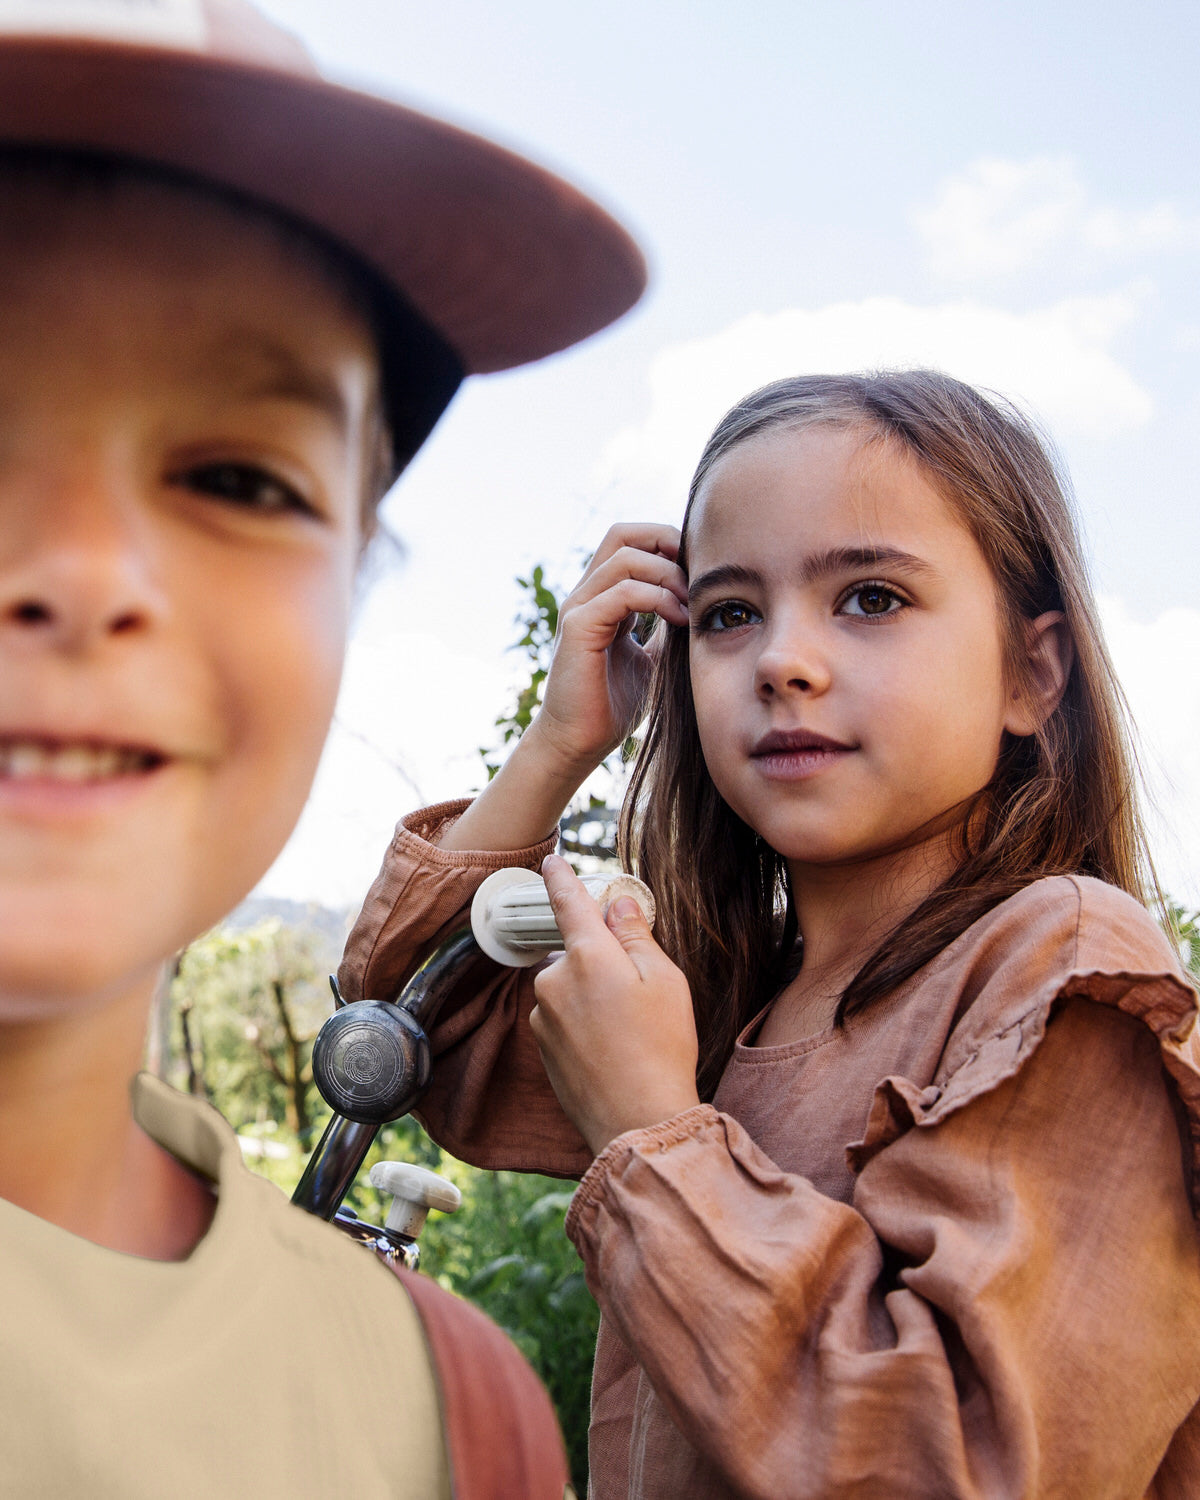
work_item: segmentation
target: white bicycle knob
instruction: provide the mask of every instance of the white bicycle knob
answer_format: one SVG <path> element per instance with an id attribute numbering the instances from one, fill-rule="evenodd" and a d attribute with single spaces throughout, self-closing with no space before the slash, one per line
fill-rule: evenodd
<path id="1" fill-rule="evenodd" d="M 456 1186 L 434 1172 L 413 1164 L 381 1160 L 370 1169 L 369 1180 L 374 1187 L 394 1195 L 386 1220 L 388 1230 L 415 1240 L 425 1223 L 429 1210 L 433 1208 L 448 1213 L 453 1212 L 461 1205 L 461 1193 Z"/>
<path id="2" fill-rule="evenodd" d="M 553 913 L 544 881 L 527 869 L 507 868 L 495 871 L 478 888 L 471 907 L 471 925 L 474 938 L 483 952 L 497 962 L 508 967 L 530 967 L 565 946 Z M 581 876 L 582 882 L 604 912 L 619 896 L 630 896 L 636 901 L 651 927 L 655 918 L 655 899 L 647 886 L 635 877 L 620 873 L 614 875 L 596 874 Z"/>

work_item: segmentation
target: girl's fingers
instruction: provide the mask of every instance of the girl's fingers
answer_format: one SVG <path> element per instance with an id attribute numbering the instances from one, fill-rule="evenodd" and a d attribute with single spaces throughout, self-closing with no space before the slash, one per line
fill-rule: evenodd
<path id="1" fill-rule="evenodd" d="M 676 563 L 658 555 L 632 548 L 622 548 L 582 580 L 563 603 L 559 618 L 628 579 L 654 584 L 670 592 L 686 613 L 688 587 L 686 576 Z"/>
<path id="2" fill-rule="evenodd" d="M 595 650 L 605 650 L 630 626 L 638 614 L 652 613 L 675 625 L 687 624 L 687 612 L 672 590 L 655 584 L 627 578 L 590 600 L 561 615 L 559 629 L 561 642 L 584 644 Z"/>
<path id="3" fill-rule="evenodd" d="M 677 528 L 659 523 L 619 523 L 608 530 L 583 572 L 580 582 L 584 582 L 624 547 L 675 561 L 680 544 L 680 534 Z"/>
<path id="4" fill-rule="evenodd" d="M 576 875 L 567 861 L 560 856 L 550 855 L 542 862 L 541 871 L 556 922 L 568 948 L 588 937 L 608 937 L 608 930 L 604 916 L 596 902 Z"/>

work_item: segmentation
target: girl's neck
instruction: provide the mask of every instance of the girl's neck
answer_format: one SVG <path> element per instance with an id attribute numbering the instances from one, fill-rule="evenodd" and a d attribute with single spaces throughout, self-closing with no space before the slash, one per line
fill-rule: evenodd
<path id="1" fill-rule="evenodd" d="M 212 1217 L 212 1198 L 201 1182 L 141 1130 L 132 1117 L 128 1084 L 140 1065 L 144 1020 L 156 985 L 153 977 L 124 995 L 81 1009 L 77 1000 L 65 1016 L 4 1025 L 0 1035 L 0 1197 L 83 1238 L 112 1249 L 158 1260 L 183 1259 L 202 1237 Z"/>
<path id="2" fill-rule="evenodd" d="M 842 992 L 876 947 L 951 873 L 955 862 L 950 835 L 942 833 L 918 845 L 861 863 L 818 867 L 789 860 L 791 890 L 803 943 L 803 964 L 798 975 L 776 1003 L 758 1038 L 763 1044 L 776 1044 L 816 1033 L 832 1025 Z"/>

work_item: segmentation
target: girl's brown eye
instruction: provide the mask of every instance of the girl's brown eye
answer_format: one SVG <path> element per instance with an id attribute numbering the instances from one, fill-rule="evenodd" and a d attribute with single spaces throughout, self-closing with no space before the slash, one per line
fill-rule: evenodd
<path id="1" fill-rule="evenodd" d="M 896 612 L 897 608 L 904 606 L 905 602 L 899 595 L 884 585 L 860 585 L 847 595 L 841 607 L 842 613 L 867 617 L 881 617 Z"/>
<path id="2" fill-rule="evenodd" d="M 700 631 L 717 632 L 734 630 L 755 622 L 760 618 L 756 611 L 746 604 L 735 601 L 726 601 L 714 606 L 705 612 L 701 618 L 699 625 Z"/>

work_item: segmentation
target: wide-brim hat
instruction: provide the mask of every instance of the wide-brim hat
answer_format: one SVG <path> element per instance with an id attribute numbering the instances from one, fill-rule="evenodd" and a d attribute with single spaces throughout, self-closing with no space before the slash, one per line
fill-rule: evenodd
<path id="1" fill-rule="evenodd" d="M 262 202 L 315 227 L 381 276 L 451 347 L 466 373 L 490 372 L 536 360 L 586 337 L 627 311 L 645 286 L 645 266 L 637 247 L 620 225 L 588 197 L 543 168 L 487 140 L 408 107 L 324 80 L 300 42 L 241 0 L 0 0 L 0 144 L 80 149 L 124 157 L 187 174 Z"/>

